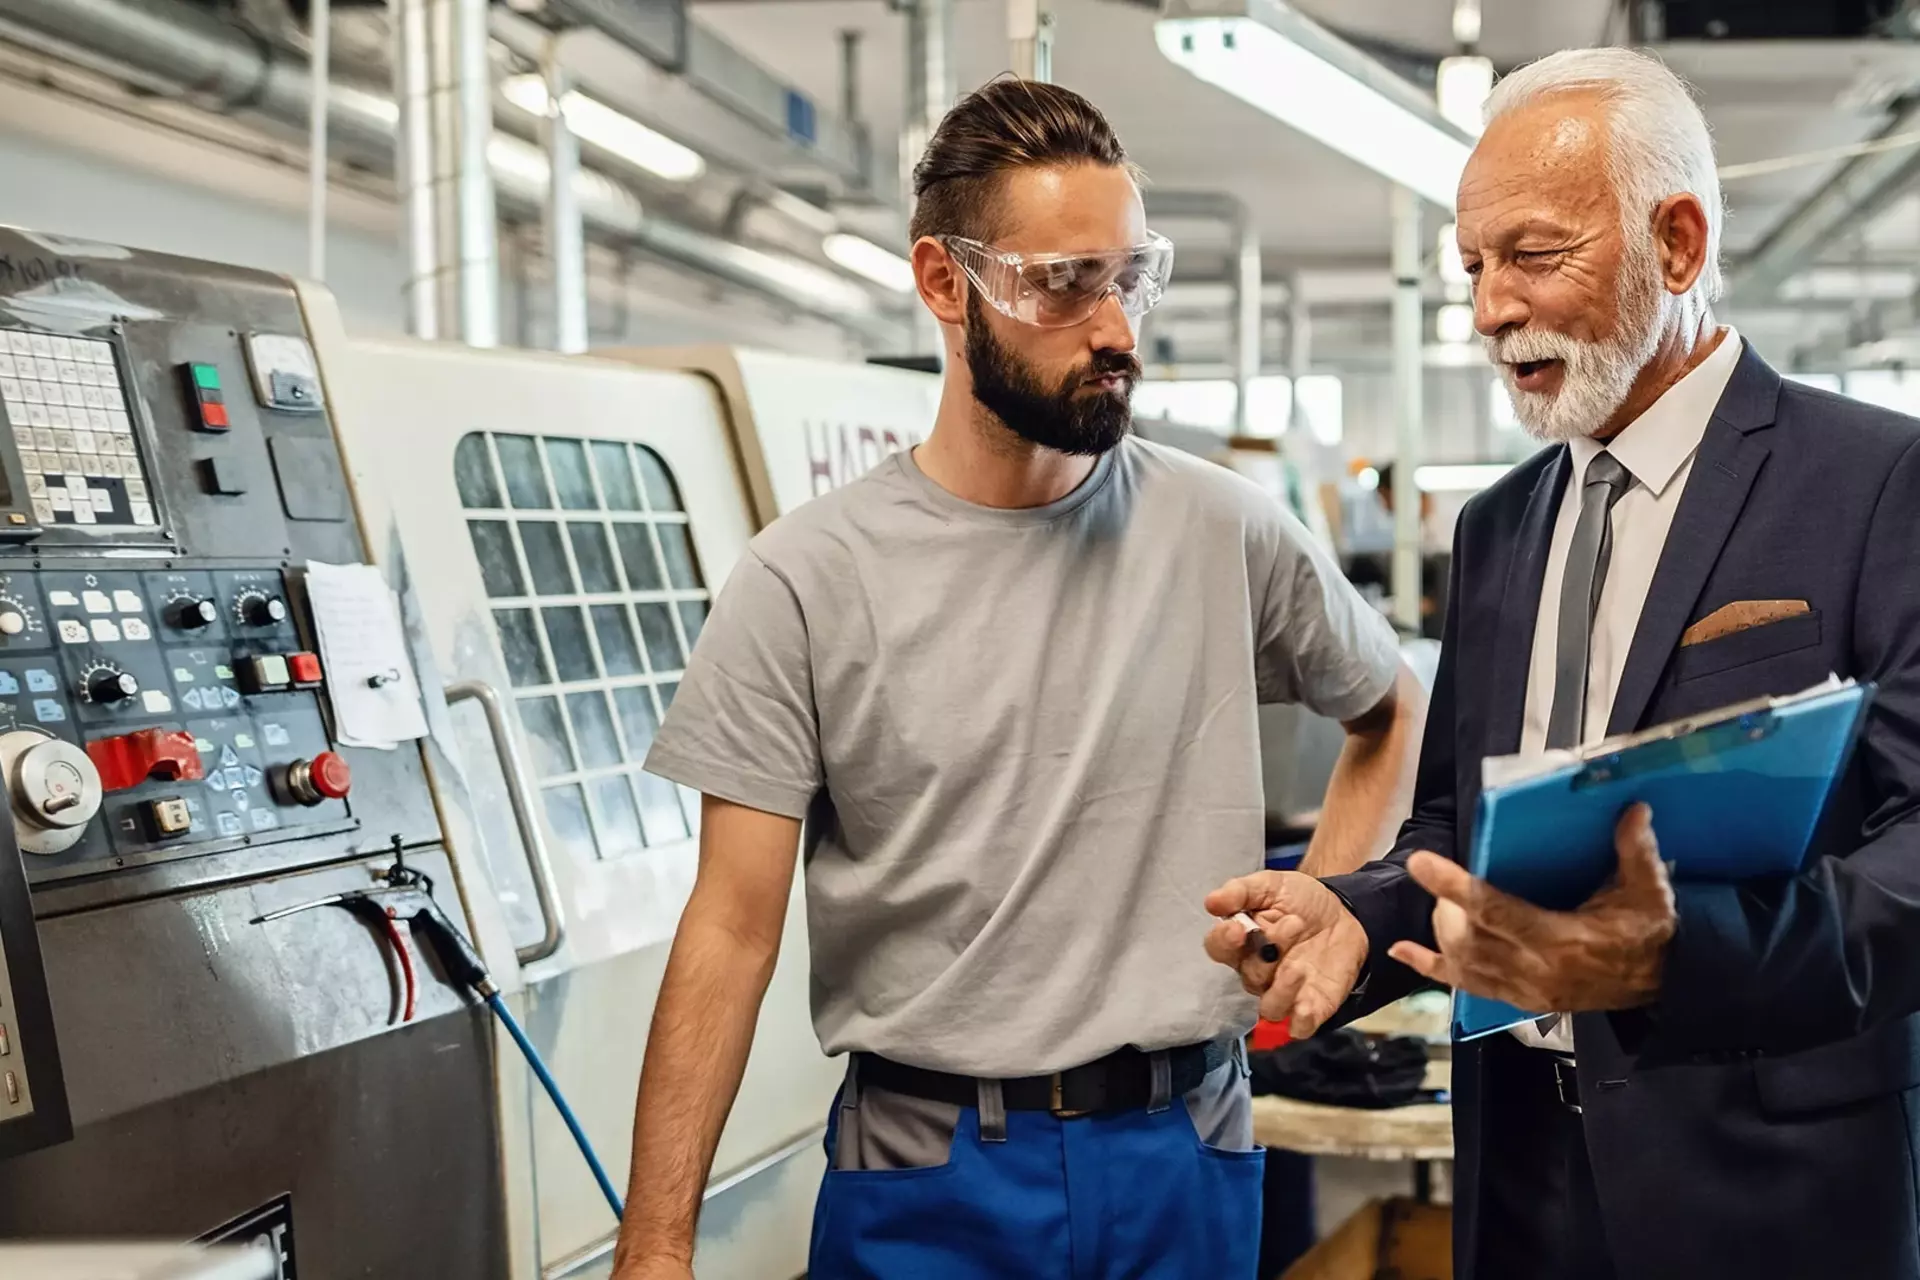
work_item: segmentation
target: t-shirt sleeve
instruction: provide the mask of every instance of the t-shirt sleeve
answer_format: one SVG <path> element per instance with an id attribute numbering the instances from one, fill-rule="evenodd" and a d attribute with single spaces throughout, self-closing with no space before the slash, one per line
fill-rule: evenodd
<path id="1" fill-rule="evenodd" d="M 734 569 L 703 628 L 671 708 L 646 760 L 646 770 L 720 799 L 786 817 L 803 818 L 823 781 L 807 629 L 800 604 L 788 583 L 750 550 Z"/>
<path id="2" fill-rule="evenodd" d="M 1292 514 L 1274 504 L 1271 521 L 1250 537 L 1250 564 L 1258 566 L 1262 553 L 1272 557 L 1263 601 L 1258 601 L 1256 675 L 1261 703 L 1301 703 L 1318 714 L 1340 721 L 1353 720 L 1376 706 L 1392 687 L 1399 660 L 1398 644 L 1391 626 L 1348 582 L 1330 555 Z"/>

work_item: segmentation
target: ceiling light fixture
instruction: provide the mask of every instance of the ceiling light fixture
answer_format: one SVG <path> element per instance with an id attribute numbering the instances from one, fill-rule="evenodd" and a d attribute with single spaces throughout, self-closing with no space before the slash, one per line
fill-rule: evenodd
<path id="1" fill-rule="evenodd" d="M 841 267 L 877 284 L 902 294 L 914 291 L 915 279 L 912 267 L 908 260 L 862 237 L 848 233 L 838 232 L 824 237 L 822 248 L 827 257 Z"/>
<path id="2" fill-rule="evenodd" d="M 1478 138 L 1484 130 L 1484 107 L 1493 87 L 1494 69 L 1490 59 L 1473 55 L 1444 58 L 1437 67 L 1436 94 L 1440 114 L 1470 137 Z"/>
<path id="3" fill-rule="evenodd" d="M 703 175 L 707 163 L 699 153 L 577 90 L 565 94 L 562 105 L 568 127 L 578 139 L 671 182 L 688 182 Z M 502 94 L 509 103 L 533 116 L 546 117 L 550 102 L 545 83 L 539 75 L 509 76 L 502 84 Z"/>
<path id="4" fill-rule="evenodd" d="M 1280 0 L 1170 0 L 1166 15 L 1156 23 L 1156 40 L 1164 56 L 1190 73 L 1442 207 L 1452 209 L 1458 181 L 1471 147 L 1471 138 L 1413 86 Z"/>

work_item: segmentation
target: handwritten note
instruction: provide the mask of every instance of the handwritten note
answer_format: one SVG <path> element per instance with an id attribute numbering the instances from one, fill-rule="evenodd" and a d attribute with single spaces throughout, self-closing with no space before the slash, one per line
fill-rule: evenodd
<path id="1" fill-rule="evenodd" d="M 343 745 L 387 749 L 428 734 L 419 687 L 403 631 L 397 598 L 377 567 L 310 562 L 306 582 L 340 741 Z"/>

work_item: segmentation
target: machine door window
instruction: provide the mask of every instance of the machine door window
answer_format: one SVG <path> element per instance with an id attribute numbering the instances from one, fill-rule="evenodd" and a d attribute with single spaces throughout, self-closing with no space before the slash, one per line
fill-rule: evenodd
<path id="1" fill-rule="evenodd" d="M 688 838 L 695 822 L 674 785 L 641 769 L 710 604 L 677 483 L 659 454 L 643 446 L 613 441 L 476 432 L 461 438 L 454 455 L 455 478 L 549 822 L 554 839 L 578 859 L 615 858 Z"/>

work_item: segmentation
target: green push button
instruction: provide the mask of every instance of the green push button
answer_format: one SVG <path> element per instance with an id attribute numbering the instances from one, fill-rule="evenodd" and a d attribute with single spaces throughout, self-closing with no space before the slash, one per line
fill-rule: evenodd
<path id="1" fill-rule="evenodd" d="M 216 366 L 210 364 L 194 363 L 191 367 L 193 381 L 197 387 L 217 391 L 221 386 L 220 375 Z"/>

